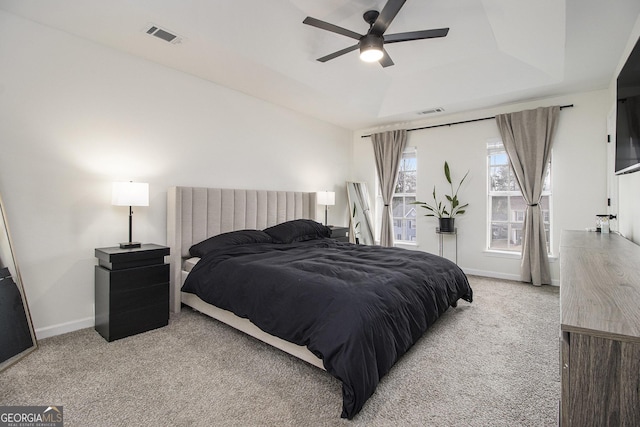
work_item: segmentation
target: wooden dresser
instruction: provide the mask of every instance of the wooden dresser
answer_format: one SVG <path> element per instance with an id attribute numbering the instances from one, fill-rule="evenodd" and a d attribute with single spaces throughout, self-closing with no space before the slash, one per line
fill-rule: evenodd
<path id="1" fill-rule="evenodd" d="M 583 231 L 562 231 L 560 257 L 561 284 L 560 295 L 561 333 L 560 353 L 561 387 L 560 425 L 565 426 L 640 426 L 640 247 L 616 234 L 605 234 Z"/>

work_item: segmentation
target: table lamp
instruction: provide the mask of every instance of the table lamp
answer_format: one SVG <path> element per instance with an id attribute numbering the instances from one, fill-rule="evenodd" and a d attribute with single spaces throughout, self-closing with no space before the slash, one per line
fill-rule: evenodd
<path id="1" fill-rule="evenodd" d="M 335 205 L 335 192 L 322 191 L 316 193 L 317 197 L 317 204 L 325 206 L 325 226 L 328 225 L 327 219 L 328 215 L 328 205 Z"/>
<path id="2" fill-rule="evenodd" d="M 129 206 L 129 229 L 128 242 L 120 243 L 120 248 L 137 248 L 141 247 L 141 242 L 132 242 L 132 206 L 149 206 L 149 183 L 123 182 L 113 182 L 112 193 L 112 205 L 119 206 Z"/>

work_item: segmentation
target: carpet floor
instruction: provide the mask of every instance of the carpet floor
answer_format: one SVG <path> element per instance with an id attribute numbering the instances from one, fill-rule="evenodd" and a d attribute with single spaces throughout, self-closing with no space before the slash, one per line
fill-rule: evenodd
<path id="1" fill-rule="evenodd" d="M 65 426 L 392 426 L 400 425 L 431 426 L 557 426 L 558 402 L 560 392 L 558 358 L 559 314 L 559 287 L 535 287 L 517 282 L 469 276 L 475 299 L 471 304 L 461 300 L 456 308 L 450 308 L 381 381 L 375 393 L 352 421 L 341 419 L 341 383 L 327 373 L 188 308 L 171 318 L 167 327 L 108 343 L 91 328 L 41 340 L 37 350 L 0 374 L 0 406 L 29 405 L 56 405 L 64 407 Z"/>

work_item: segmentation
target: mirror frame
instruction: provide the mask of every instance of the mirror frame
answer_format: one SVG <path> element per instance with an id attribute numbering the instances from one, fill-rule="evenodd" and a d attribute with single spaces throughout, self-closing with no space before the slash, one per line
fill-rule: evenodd
<path id="1" fill-rule="evenodd" d="M 346 181 L 347 191 L 347 196 L 349 208 L 349 213 L 350 235 L 354 237 L 352 243 L 356 243 L 356 237 L 364 231 L 370 236 L 370 242 L 363 241 L 358 243 L 365 245 L 375 245 L 375 236 L 373 228 L 373 223 L 371 215 L 371 202 L 368 191 L 366 182 L 362 182 Z M 361 194 L 367 204 L 368 209 L 363 210 L 361 214 L 365 217 L 357 222 L 354 219 L 355 209 L 354 204 L 357 202 L 361 204 L 362 200 L 354 200 L 354 196 L 352 196 L 352 188 L 354 192 Z M 355 229 L 358 224 L 361 228 L 361 232 Z M 365 226 L 366 230 L 362 230 Z M 357 190 L 356 187 L 360 187 Z"/>
<path id="2" fill-rule="evenodd" d="M 2 217 L 0 223 L 0 251 L 0 265 L 1 269 L 8 268 L 10 275 L 5 278 L 0 278 L 0 286 L 5 285 L 4 280 L 14 279 L 13 281 L 18 291 L 22 305 L 31 340 L 31 345 L 8 357 L 7 359 L 0 361 L 0 371 L 5 369 L 36 349 L 38 345 L 33 327 L 32 320 L 28 306 L 18 265 L 14 253 L 6 215 L 6 211 L 1 196 L 0 199 L 0 216 Z M 26 325 L 22 324 L 22 316 L 17 312 L 18 319 L 14 319 L 20 323 L 0 324 L 0 330 L 7 328 L 6 331 L 11 331 L 12 327 L 24 329 Z M 9 341 L 10 332 L 2 332 L 1 336 Z M 0 342 L 0 345 L 6 345 L 6 342 Z M 9 314 L 6 319 L 12 319 Z M 17 338 L 24 339 L 24 336 Z"/>

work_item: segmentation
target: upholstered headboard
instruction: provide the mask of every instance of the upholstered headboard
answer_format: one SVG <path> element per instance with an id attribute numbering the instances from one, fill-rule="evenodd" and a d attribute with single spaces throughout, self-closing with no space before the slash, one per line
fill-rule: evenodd
<path id="1" fill-rule="evenodd" d="M 189 256 L 189 249 L 192 245 L 212 236 L 226 232 L 244 229 L 263 229 L 279 223 L 295 219 L 305 218 L 317 220 L 316 192 L 298 192 L 255 190 L 221 189 L 190 187 L 172 187 L 168 189 L 167 208 L 167 243 L 171 250 L 170 259 L 171 276 L 170 293 L 170 307 L 172 312 L 178 312 L 180 308 L 181 269 L 183 258 Z"/>

